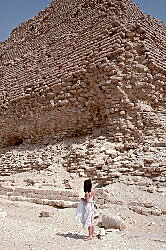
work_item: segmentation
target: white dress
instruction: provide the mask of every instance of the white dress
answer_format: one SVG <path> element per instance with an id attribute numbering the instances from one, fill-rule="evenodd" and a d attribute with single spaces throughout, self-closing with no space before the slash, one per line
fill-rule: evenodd
<path id="1" fill-rule="evenodd" d="M 90 198 L 89 198 L 88 202 L 85 202 L 85 201 L 81 199 L 78 205 L 76 213 L 76 218 L 78 218 L 83 225 L 84 227 L 88 227 L 93 225 L 95 209 L 94 210 L 93 196 Z"/>

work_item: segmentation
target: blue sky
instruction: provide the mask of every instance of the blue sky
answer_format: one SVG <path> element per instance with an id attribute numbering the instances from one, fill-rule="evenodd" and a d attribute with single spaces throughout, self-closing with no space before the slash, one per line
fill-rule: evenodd
<path id="1" fill-rule="evenodd" d="M 44 9 L 47 6 L 53 1 L 51 0 L 0 0 L 0 41 L 7 40 L 11 32 L 16 26 L 22 22 L 27 20 L 37 15 L 37 13 Z"/>
<path id="2" fill-rule="evenodd" d="M 166 0 L 133 0 L 133 2 L 137 4 L 140 8 L 140 9 L 144 11 L 145 13 L 150 14 L 154 17 L 159 18 L 166 26 Z"/>
<path id="3" fill-rule="evenodd" d="M 12 30 L 13 29 L 19 24 L 24 21 L 36 15 L 39 11 L 43 9 L 53 1 L 51 0 L 0 0 L 0 41 L 6 40 L 9 36 Z M 134 3 L 138 4 L 138 5 L 143 11 L 152 15 L 152 16 L 160 18 L 166 25 L 166 0 L 133 0 Z"/>

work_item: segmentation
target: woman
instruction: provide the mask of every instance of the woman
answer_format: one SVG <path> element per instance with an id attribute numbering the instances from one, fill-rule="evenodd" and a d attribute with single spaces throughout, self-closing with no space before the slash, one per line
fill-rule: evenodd
<path id="1" fill-rule="evenodd" d="M 94 204 L 93 202 L 95 198 L 95 193 L 92 188 L 92 184 L 90 179 L 84 181 L 84 190 L 85 194 L 84 198 L 82 198 L 77 208 L 77 217 L 80 217 L 80 219 L 84 227 L 88 227 L 89 237 L 88 235 L 88 240 L 91 240 L 94 234 L 94 227 L 93 223 L 94 219 Z"/>

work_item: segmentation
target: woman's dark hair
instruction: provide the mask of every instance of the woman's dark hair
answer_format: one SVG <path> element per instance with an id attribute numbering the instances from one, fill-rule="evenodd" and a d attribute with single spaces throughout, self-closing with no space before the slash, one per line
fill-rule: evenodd
<path id="1" fill-rule="evenodd" d="M 87 180 L 85 180 L 84 183 L 84 192 L 86 193 L 87 192 L 91 192 L 92 186 L 91 180 L 89 179 Z"/>

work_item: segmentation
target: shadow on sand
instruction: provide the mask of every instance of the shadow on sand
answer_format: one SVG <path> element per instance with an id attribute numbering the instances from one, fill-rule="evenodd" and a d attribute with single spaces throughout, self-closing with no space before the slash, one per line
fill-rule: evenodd
<path id="1" fill-rule="evenodd" d="M 58 235 L 62 237 L 74 239 L 79 240 L 79 239 L 86 240 L 87 240 L 87 237 L 85 235 L 81 235 L 77 233 L 59 233 L 55 234 Z"/>

